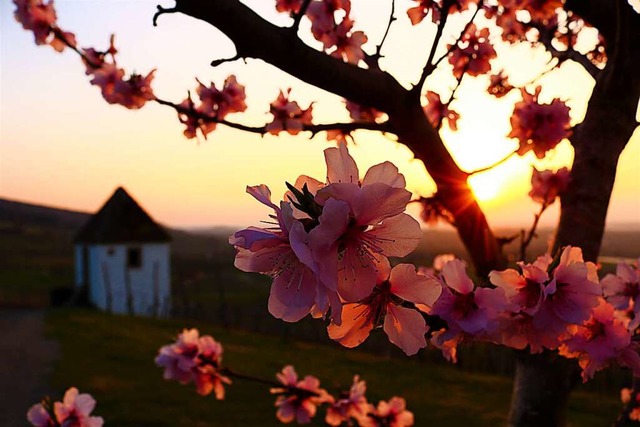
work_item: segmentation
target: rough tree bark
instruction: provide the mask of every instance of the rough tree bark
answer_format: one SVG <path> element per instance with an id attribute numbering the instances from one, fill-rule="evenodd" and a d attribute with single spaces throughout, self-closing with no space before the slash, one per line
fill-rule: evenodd
<path id="1" fill-rule="evenodd" d="M 636 115 L 640 93 L 640 16 L 623 0 L 605 2 L 595 1 L 589 2 L 568 0 L 567 7 L 575 7 L 575 11 L 597 27 L 607 40 L 608 63 L 597 78 L 584 120 L 576 129 L 570 140 L 575 150 L 569 186 L 562 199 L 561 216 L 554 244 L 554 251 L 569 245 L 581 247 L 586 260 L 597 261 L 604 230 L 606 215 L 615 178 L 618 159 L 637 126 Z M 557 356 L 549 353 L 538 355 L 518 355 L 509 421 L 509 425 L 518 427 L 541 426 L 564 426 L 566 420 L 565 415 L 568 396 L 578 380 L 576 362 L 559 360 Z"/>

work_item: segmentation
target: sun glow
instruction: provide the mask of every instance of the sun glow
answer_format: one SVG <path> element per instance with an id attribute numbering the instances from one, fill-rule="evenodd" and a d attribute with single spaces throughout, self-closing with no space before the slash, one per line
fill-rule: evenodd
<path id="1" fill-rule="evenodd" d="M 501 182 L 495 178 L 492 174 L 481 174 L 477 175 L 471 176 L 468 181 L 470 187 L 476 198 L 480 201 L 486 201 L 491 200 L 499 196 L 500 192 Z"/>

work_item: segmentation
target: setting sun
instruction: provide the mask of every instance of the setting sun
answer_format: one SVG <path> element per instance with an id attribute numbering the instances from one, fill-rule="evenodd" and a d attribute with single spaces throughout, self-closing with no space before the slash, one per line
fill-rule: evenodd
<path id="1" fill-rule="evenodd" d="M 496 198 L 500 192 L 501 182 L 493 177 L 489 174 L 482 174 L 471 176 L 468 181 L 471 188 L 474 194 L 479 201 L 487 201 Z"/>

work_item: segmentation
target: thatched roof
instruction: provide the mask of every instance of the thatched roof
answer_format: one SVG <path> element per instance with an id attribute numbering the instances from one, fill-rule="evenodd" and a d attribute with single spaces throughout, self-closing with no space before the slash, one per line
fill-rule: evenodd
<path id="1" fill-rule="evenodd" d="M 119 187 L 101 209 L 87 221 L 74 238 L 74 243 L 114 243 L 137 242 L 168 242 L 170 238 L 166 231 L 153 220 L 122 187 Z"/>

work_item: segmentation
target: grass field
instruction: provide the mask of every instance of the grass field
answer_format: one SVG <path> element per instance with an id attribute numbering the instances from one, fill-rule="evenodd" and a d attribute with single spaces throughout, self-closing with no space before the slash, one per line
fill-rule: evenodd
<path id="1" fill-rule="evenodd" d="M 159 347 L 172 341 L 183 327 L 198 327 L 205 334 L 211 334 L 225 346 L 224 363 L 237 371 L 270 379 L 286 364 L 293 364 L 300 375 L 313 374 L 321 378 L 322 386 L 334 392 L 349 386 L 353 374 L 360 374 L 367 382 L 369 400 L 374 401 L 400 395 L 407 399 L 409 409 L 415 413 L 417 426 L 494 426 L 503 424 L 508 407 L 512 381 L 504 377 L 464 372 L 453 366 L 432 363 L 406 358 L 392 358 L 342 348 L 337 345 L 326 345 L 287 341 L 277 337 L 226 329 L 192 321 L 143 319 L 108 315 L 88 310 L 52 310 L 47 317 L 47 333 L 61 343 L 61 355 L 52 378 L 54 388 L 61 393 L 72 384 L 96 397 L 98 403 L 95 413 L 104 417 L 108 426 L 133 427 L 279 426 L 274 416 L 273 398 L 264 386 L 258 386 L 238 380 L 228 388 L 225 401 L 217 401 L 211 396 L 203 397 L 196 394 L 193 387 L 162 380 L 162 369 L 155 367 L 153 360 Z M 611 393 L 602 394 L 577 390 L 570 403 L 570 425 L 584 427 L 610 425 L 619 408 L 617 396 Z M 315 425 L 321 425 L 322 412 Z"/>

